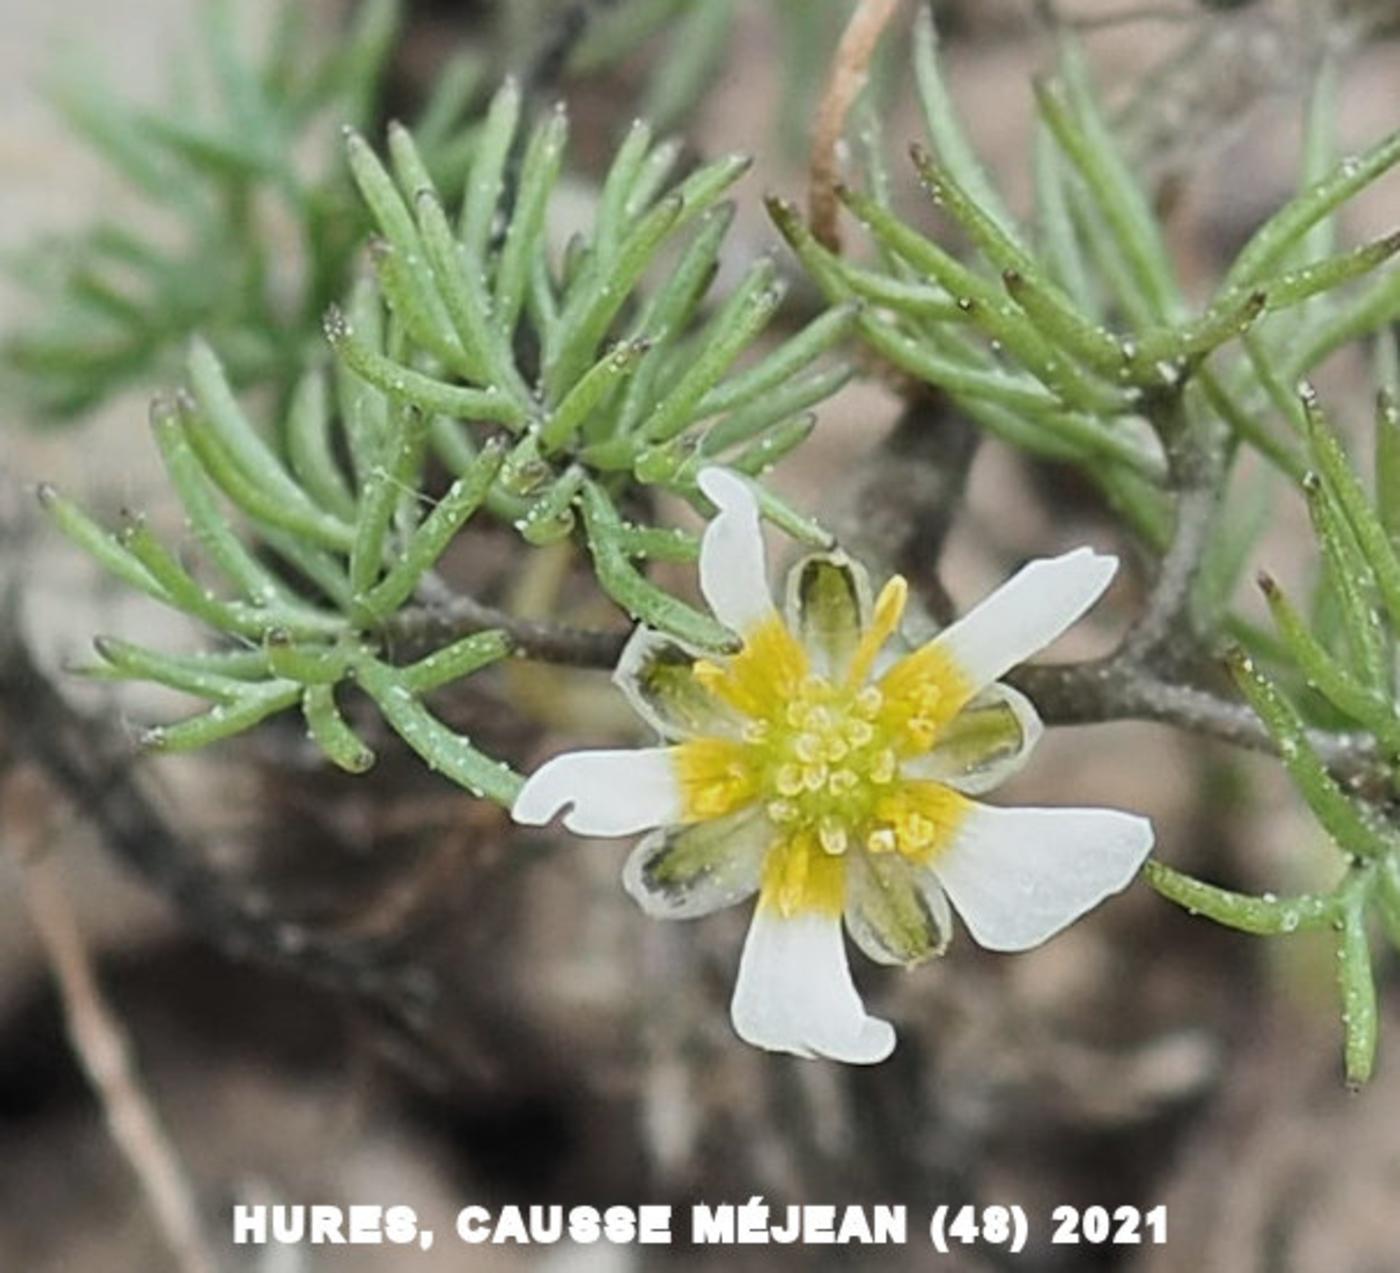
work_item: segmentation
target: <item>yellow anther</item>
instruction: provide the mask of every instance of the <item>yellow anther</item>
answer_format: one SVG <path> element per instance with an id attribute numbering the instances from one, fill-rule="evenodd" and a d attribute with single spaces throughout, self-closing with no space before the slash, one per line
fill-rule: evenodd
<path id="1" fill-rule="evenodd" d="M 827 853 L 834 856 L 844 853 L 848 846 L 848 832 L 834 817 L 822 818 L 818 831 L 818 836 L 821 847 Z"/>
<path id="2" fill-rule="evenodd" d="M 921 814 L 911 813 L 904 820 L 901 828 L 910 847 L 916 849 L 924 848 L 933 841 L 936 831 L 935 824 Z"/>
<path id="3" fill-rule="evenodd" d="M 875 733 L 874 727 L 864 720 L 856 719 L 847 721 L 845 728 L 845 737 L 850 745 L 857 748 L 865 746 L 873 740 Z"/>
<path id="4" fill-rule="evenodd" d="M 694 677 L 740 716 L 741 730 L 726 735 L 686 740 L 675 749 L 686 822 L 707 821 L 757 801 L 769 820 L 773 844 L 765 863 L 763 895 L 787 913 L 819 903 L 838 915 L 846 891 L 843 855 L 858 847 L 872 853 L 901 853 L 929 860 L 947 838 L 956 810 L 945 809 L 920 783 L 902 777 L 900 758 L 914 753 L 913 741 L 934 738 L 966 693 L 960 682 L 932 675 L 927 654 L 917 665 L 909 655 L 876 685 L 865 684 L 883 645 L 897 629 L 908 595 L 903 579 L 892 579 L 880 593 L 873 616 L 841 681 L 829 681 L 813 673 L 799 644 L 776 617 L 731 660 L 698 660 Z"/>
<path id="5" fill-rule="evenodd" d="M 778 791 L 782 796 L 789 797 L 795 796 L 803 790 L 803 771 L 801 767 L 795 764 L 789 763 L 780 766 L 775 776 L 775 785 Z"/>
<path id="6" fill-rule="evenodd" d="M 880 689 L 872 684 L 861 689 L 855 697 L 854 704 L 858 714 L 868 719 L 873 718 L 880 710 L 884 702 L 884 696 Z"/>
<path id="7" fill-rule="evenodd" d="M 828 780 L 828 788 L 834 795 L 843 795 L 852 791 L 858 786 L 859 780 L 856 774 L 846 767 L 833 771 Z"/>
<path id="8" fill-rule="evenodd" d="M 888 827 L 881 827 L 871 832 L 868 836 L 866 842 L 867 849 L 873 853 L 892 852 L 896 850 L 898 842 L 894 830 Z"/>
<path id="9" fill-rule="evenodd" d="M 927 750 L 932 744 L 938 734 L 939 726 L 936 719 L 922 715 L 916 715 L 908 721 L 905 728 L 906 732 L 913 743 L 919 750 Z"/>
<path id="10" fill-rule="evenodd" d="M 865 680 L 880 650 L 898 627 L 907 602 L 908 586 L 903 577 L 895 575 L 885 584 L 876 600 L 870 625 L 863 633 L 846 672 L 847 684 L 854 685 Z"/>
<path id="11" fill-rule="evenodd" d="M 768 803 L 765 810 L 770 820 L 776 824 L 781 825 L 791 824 L 796 821 L 799 816 L 799 811 L 796 805 L 787 800 L 773 800 Z"/>
<path id="12" fill-rule="evenodd" d="M 771 727 L 767 721 L 759 720 L 750 720 L 743 726 L 742 735 L 745 742 L 756 745 L 766 742 L 771 734 Z"/>
<path id="13" fill-rule="evenodd" d="M 920 712 L 927 715 L 937 715 L 944 696 L 944 690 L 940 685 L 933 683 L 927 683 L 919 687 L 914 697 Z"/>

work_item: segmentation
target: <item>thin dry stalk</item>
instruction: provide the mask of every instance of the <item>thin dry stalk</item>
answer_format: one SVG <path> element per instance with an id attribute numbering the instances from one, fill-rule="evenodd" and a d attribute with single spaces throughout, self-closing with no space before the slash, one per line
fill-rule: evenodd
<path id="1" fill-rule="evenodd" d="M 817 110 L 809 167 L 809 221 L 815 237 L 831 251 L 840 251 L 838 186 L 841 180 L 839 149 L 847 115 L 868 81 L 870 62 L 881 35 L 901 0 L 860 0 L 837 46 L 830 74 Z"/>
<path id="2" fill-rule="evenodd" d="M 125 1033 L 104 998 L 73 909 L 61 883 L 56 864 L 47 858 L 19 862 L 26 907 L 41 942 L 62 1002 L 70 1042 L 101 1104 L 111 1135 L 138 1178 L 154 1217 L 182 1273 L 217 1273 L 218 1267 L 204 1237 L 193 1189 L 133 1065 Z"/>

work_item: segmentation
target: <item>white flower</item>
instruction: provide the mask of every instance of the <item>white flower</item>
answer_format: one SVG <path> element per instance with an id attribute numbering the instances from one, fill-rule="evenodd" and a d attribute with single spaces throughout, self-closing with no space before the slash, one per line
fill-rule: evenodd
<path id="1" fill-rule="evenodd" d="M 618 836 L 647 831 L 625 865 L 624 885 L 648 913 L 661 918 L 693 918 L 758 895 L 732 1001 L 732 1021 L 741 1038 L 765 1048 L 850 1062 L 880 1062 L 895 1046 L 892 1026 L 866 1013 L 850 977 L 840 926 L 876 962 L 909 966 L 944 950 L 951 934 L 950 902 L 976 941 L 990 949 L 1013 952 L 1038 945 L 1131 881 L 1152 846 L 1152 825 L 1141 817 L 1107 809 L 990 807 L 973 800 L 1021 767 L 1042 729 L 1031 703 L 997 678 L 1060 635 L 1098 599 L 1116 570 L 1116 559 L 1084 548 L 1030 564 L 928 644 L 902 656 L 885 648 L 900 624 L 908 587 L 892 578 L 872 603 L 864 570 L 840 553 L 807 557 L 789 576 L 785 618 L 769 594 L 757 507 L 747 483 L 727 470 L 702 471 L 699 485 L 719 510 L 703 535 L 700 586 L 714 615 L 743 640 L 733 657 L 709 658 L 639 627 L 622 656 L 614 680 L 667 744 L 656 748 L 568 753 L 549 761 L 527 781 L 512 810 L 516 822 L 542 826 L 564 809 L 564 826 L 584 836 Z"/>

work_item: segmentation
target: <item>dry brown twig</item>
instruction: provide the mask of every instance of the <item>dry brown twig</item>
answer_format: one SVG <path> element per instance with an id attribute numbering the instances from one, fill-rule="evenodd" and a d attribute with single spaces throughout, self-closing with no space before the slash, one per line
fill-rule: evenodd
<path id="1" fill-rule="evenodd" d="M 901 0 L 860 0 L 840 39 L 816 115 L 809 165 L 809 221 L 814 237 L 831 251 L 840 252 L 838 187 L 840 180 L 839 148 L 847 115 L 868 81 L 870 60 L 884 30 Z"/>
<path id="2" fill-rule="evenodd" d="M 49 964 L 62 1003 L 69 1041 L 100 1102 L 112 1138 L 138 1178 L 156 1222 L 182 1273 L 217 1273 L 218 1266 L 205 1239 L 193 1187 L 134 1066 L 125 1032 L 103 995 L 75 913 L 60 880 L 58 864 L 48 855 L 25 860 L 16 855 L 24 902 Z"/>

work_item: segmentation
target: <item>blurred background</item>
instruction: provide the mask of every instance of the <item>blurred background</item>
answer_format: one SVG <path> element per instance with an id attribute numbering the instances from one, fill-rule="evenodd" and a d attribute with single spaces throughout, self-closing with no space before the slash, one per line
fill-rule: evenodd
<path id="1" fill-rule="evenodd" d="M 6 591 L 0 734 L 0 1271 L 19 1273 L 161 1273 L 175 1267 L 72 1055 L 21 877 L 37 870 L 66 896 L 221 1252 L 232 1202 L 409 1202 L 441 1236 L 433 1253 L 404 1255 L 392 1247 L 233 1255 L 225 1267 L 276 1273 L 379 1270 L 925 1267 L 926 1249 L 483 1249 L 445 1240 L 466 1202 L 831 1202 L 1019 1202 L 1040 1218 L 1040 1239 L 1016 1259 L 987 1251 L 941 1261 L 940 1268 L 985 1269 L 1389 1273 L 1400 1266 L 1400 1007 L 1392 977 L 1383 999 L 1391 1045 L 1369 1090 L 1352 1097 L 1340 1082 L 1331 946 L 1324 934 L 1261 942 L 1194 920 L 1141 885 L 1033 954 L 990 957 L 959 937 L 944 960 L 912 973 L 857 967 L 871 1007 L 897 1024 L 901 1045 L 885 1066 L 852 1070 L 759 1054 L 732 1037 L 726 1007 L 746 917 L 728 912 L 692 925 L 656 925 L 638 914 L 617 881 L 626 845 L 528 839 L 379 736 L 380 765 L 364 779 L 331 773 L 291 722 L 189 758 L 63 768 L 62 732 L 89 715 L 115 736 L 186 709 L 174 695 L 79 683 L 62 671 L 99 631 L 175 648 L 196 642 L 164 612 L 119 592 L 34 516 L 33 485 L 54 480 L 98 510 L 142 507 L 157 525 L 179 526 L 144 420 L 148 394 L 174 374 L 159 359 L 59 424 L 11 381 L 0 404 L 0 569 Z M 1370 142 L 1400 117 L 1400 24 L 1393 4 L 1061 0 L 1060 16 L 1081 19 L 1095 68 L 1138 161 L 1169 210 L 1173 247 L 1202 292 L 1254 226 L 1293 189 L 1307 75 L 1339 22 L 1366 20 L 1371 33 L 1343 63 L 1343 145 Z M 604 157 L 633 116 L 649 104 L 700 154 L 752 151 L 727 267 L 735 273 L 777 242 L 759 196 L 804 193 L 805 124 L 848 5 L 741 0 L 697 101 L 663 32 L 572 68 L 549 62 L 552 34 L 575 10 L 561 0 L 495 4 L 413 2 L 390 72 L 386 114 L 413 111 L 450 52 L 478 49 L 490 78 L 505 63 L 542 76 L 571 103 L 574 145 L 568 190 L 583 222 Z M 39 238 L 150 211 L 60 120 L 41 90 L 54 67 L 85 56 L 121 94 L 160 109 L 170 83 L 198 75 L 189 0 L 0 0 L 0 253 L 15 261 Z M 1336 859 L 1273 764 L 1159 726 L 1126 724 L 1051 731 L 1006 802 L 1118 804 L 1153 816 L 1162 858 L 1227 886 L 1288 892 L 1331 877 Z M 988 441 L 979 451 L 942 568 L 952 597 L 966 608 L 1017 559 L 1086 541 L 1131 552 L 1077 479 Z M 1036 5 L 1018 0 L 967 0 L 940 6 L 954 88 L 974 136 L 1015 208 L 1027 200 L 1032 76 L 1048 59 Z M 561 746 L 628 737 L 633 728 L 602 674 L 514 668 L 452 706 L 454 718 L 524 769 Z M 896 394 L 866 379 L 825 406 L 815 439 L 778 473 L 777 488 L 821 514 L 840 504 L 843 474 L 888 433 L 900 409 Z M 1047 1216 L 1059 1204 L 1169 1206 L 1171 1242 L 1163 1248 L 1051 1248 Z M 897 34 L 882 65 L 881 109 L 889 161 L 916 207 L 902 154 L 919 131 Z M 1257 562 L 1285 580 L 1307 577 L 1311 553 L 1302 506 L 1280 499 Z M 1108 650 L 1137 599 L 1126 580 L 1054 657 Z M 483 539 L 448 566 L 509 603 L 510 543 Z M 1349 242 L 1395 228 L 1393 182 L 1348 207 Z M 25 330 L 36 304 L 19 279 L 0 279 L 0 335 Z M 1360 360 L 1341 354 L 1328 369 L 1329 393 L 1364 410 Z M 277 0 L 240 0 L 250 45 L 272 31 Z M 55 731 L 50 764 L 20 758 L 16 731 Z M 305 0 L 308 19 L 332 40 L 345 6 Z M 620 624 L 607 603 L 582 595 L 575 618 Z"/>

